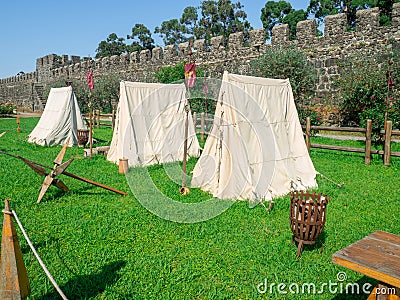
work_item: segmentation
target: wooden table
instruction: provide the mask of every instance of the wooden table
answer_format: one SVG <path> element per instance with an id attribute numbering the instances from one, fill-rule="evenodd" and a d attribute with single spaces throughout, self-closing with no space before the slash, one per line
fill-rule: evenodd
<path id="1" fill-rule="evenodd" d="M 382 231 L 376 231 L 351 245 L 333 254 L 332 259 L 333 263 L 340 265 L 380 281 L 371 293 L 368 299 L 393 299 L 400 300 L 400 236 Z M 387 288 L 386 293 L 387 295 L 383 295 L 384 290 L 381 288 Z M 380 291 L 380 296 L 376 293 Z"/>

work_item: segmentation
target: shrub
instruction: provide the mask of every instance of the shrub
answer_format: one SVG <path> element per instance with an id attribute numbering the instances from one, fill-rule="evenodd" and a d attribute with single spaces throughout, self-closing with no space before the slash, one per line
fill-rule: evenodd
<path id="1" fill-rule="evenodd" d="M 200 67 L 196 67 L 196 76 L 197 78 L 195 86 L 191 90 L 190 103 L 191 111 L 199 113 L 203 112 L 214 113 L 215 109 L 215 99 L 207 99 L 203 91 L 203 84 L 210 84 L 212 83 L 207 83 L 204 77 L 205 73 L 206 73 L 204 69 Z M 161 83 L 178 83 L 182 82 L 185 78 L 184 68 L 186 62 L 182 61 L 177 64 L 173 66 L 165 66 L 155 73 L 155 78 Z M 209 90 L 212 87 L 208 87 Z"/>
<path id="2" fill-rule="evenodd" d="M 315 94 L 315 82 L 317 74 L 314 67 L 307 59 L 305 54 L 295 49 L 272 48 L 266 51 L 266 53 L 256 59 L 251 61 L 250 64 L 251 69 L 250 72 L 252 76 L 281 79 L 289 79 L 292 89 L 300 121 L 304 125 L 307 117 L 311 117 L 311 125 L 320 125 L 321 121 L 321 116 L 308 105 L 310 97 Z"/>
<path id="3" fill-rule="evenodd" d="M 309 106 L 297 105 L 297 109 L 299 118 L 301 124 L 304 125 L 306 124 L 306 118 L 309 117 L 310 117 L 311 125 L 312 125 L 316 126 L 321 125 L 322 121 L 321 115 L 313 108 Z"/>
<path id="4" fill-rule="evenodd" d="M 306 105 L 309 98 L 315 94 L 315 82 L 317 74 L 314 67 L 307 59 L 305 54 L 295 49 L 291 49 L 271 48 L 264 54 L 258 58 L 251 61 L 250 63 L 251 71 L 250 70 L 251 75 L 259 77 L 283 79 L 289 78 L 296 104 Z"/>
<path id="5" fill-rule="evenodd" d="M 350 57 L 343 62 L 343 66 L 340 70 L 340 77 L 338 81 L 338 85 L 340 92 L 341 104 L 340 104 L 342 120 L 341 124 L 347 126 L 360 126 L 364 127 L 367 119 L 372 119 L 373 123 L 373 129 L 378 130 L 383 128 L 385 111 L 387 108 L 388 114 L 388 120 L 392 120 L 395 128 L 400 128 L 400 116 L 399 111 L 400 107 L 399 96 L 399 91 L 396 85 L 391 85 L 389 89 L 386 73 L 389 69 L 389 61 L 395 62 L 390 66 L 392 78 L 398 78 L 400 70 L 399 57 L 399 50 L 384 55 L 376 56 L 357 55 Z M 388 98 L 388 106 L 386 104 Z"/>
<path id="6" fill-rule="evenodd" d="M 0 107 L 0 115 L 4 115 L 13 114 L 14 107 L 10 104 L 1 104 Z"/>

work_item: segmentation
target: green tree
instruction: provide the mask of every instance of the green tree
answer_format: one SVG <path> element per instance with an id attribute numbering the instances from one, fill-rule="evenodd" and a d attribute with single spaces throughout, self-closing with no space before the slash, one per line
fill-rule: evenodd
<path id="1" fill-rule="evenodd" d="M 266 35 L 267 39 L 270 39 L 272 35 L 272 28 L 277 25 L 284 24 L 288 24 L 289 26 L 290 36 L 293 40 L 296 36 L 296 27 L 298 22 L 307 19 L 307 13 L 303 10 L 296 10 L 292 8 L 291 4 L 283 0 L 277 2 L 273 1 L 268 1 L 262 9 L 261 12 L 261 19 L 263 26 L 266 30 Z"/>
<path id="2" fill-rule="evenodd" d="M 197 66 L 196 70 L 197 78 L 195 87 L 191 88 L 191 92 L 190 105 L 192 110 L 196 112 L 209 112 L 215 110 L 215 101 L 210 100 L 204 98 L 204 93 L 202 89 L 202 85 L 205 81 L 204 80 L 204 76 L 205 72 L 203 68 Z M 185 77 L 184 69 L 185 65 L 185 61 L 182 61 L 177 64 L 173 66 L 165 66 L 155 73 L 155 77 L 158 82 L 165 83 L 180 83 L 184 81 Z"/>
<path id="3" fill-rule="evenodd" d="M 367 119 L 373 119 L 373 129 L 383 129 L 384 118 L 385 110 L 388 109 L 389 120 L 393 120 L 393 125 L 396 129 L 400 127 L 400 91 L 396 84 L 395 84 L 400 75 L 400 54 L 399 50 L 395 49 L 392 51 L 385 53 L 366 55 L 354 55 L 343 61 L 340 70 L 340 76 L 337 83 L 340 92 L 339 94 L 341 101 L 340 105 L 341 109 L 342 124 L 346 126 L 360 125 L 364 127 Z M 389 69 L 389 61 L 393 62 L 390 66 L 391 72 L 391 76 L 394 82 L 389 89 L 386 73 Z"/>
<path id="4" fill-rule="evenodd" d="M 320 120 L 319 115 L 308 107 L 310 98 L 315 95 L 315 82 L 317 77 L 317 73 L 313 65 L 307 60 L 307 56 L 302 52 L 296 49 L 270 48 L 265 54 L 250 62 L 251 70 L 251 75 L 260 77 L 285 79 L 289 78 L 300 120 L 303 124 L 307 117 L 310 117 L 313 125 L 320 125 Z"/>
<path id="5" fill-rule="evenodd" d="M 96 58 L 100 58 L 108 56 L 116 55 L 120 55 L 123 53 L 127 53 L 127 46 L 124 42 L 124 38 L 118 37 L 116 33 L 111 33 L 105 41 L 101 41 L 98 46 L 96 50 Z"/>
<path id="6" fill-rule="evenodd" d="M 302 9 L 298 10 L 292 9 L 283 19 L 283 24 L 287 24 L 289 25 L 289 29 L 290 39 L 295 39 L 296 37 L 296 33 L 297 23 L 299 22 L 307 19 L 307 13 L 303 10 Z"/>
<path id="7" fill-rule="evenodd" d="M 227 42 L 228 38 L 231 33 L 244 32 L 248 38 L 249 32 L 252 28 L 250 24 L 247 20 L 247 15 L 244 10 L 244 6 L 239 2 L 233 3 L 229 0 L 206 0 L 201 2 L 200 9 L 201 13 L 201 17 L 199 21 L 199 29 L 196 38 L 204 38 L 208 40 L 212 37 L 219 36 L 225 36 L 225 42 Z"/>
<path id="8" fill-rule="evenodd" d="M 325 16 L 340 13 L 345 13 L 347 17 L 347 24 L 349 29 L 354 28 L 356 23 L 356 14 L 357 10 L 365 9 L 375 7 L 378 5 L 378 0 L 310 0 L 310 3 L 307 9 L 307 15 L 314 15 L 316 19 L 318 19 L 320 24 Z"/>
<path id="9" fill-rule="evenodd" d="M 198 15 L 197 8 L 192 6 L 190 6 L 185 8 L 180 19 L 180 23 L 187 27 L 185 27 L 185 32 L 186 33 L 193 36 L 198 36 Z"/>
<path id="10" fill-rule="evenodd" d="M 128 47 L 129 52 L 138 51 L 145 49 L 150 49 L 154 48 L 154 40 L 151 36 L 151 32 L 150 31 L 145 25 L 141 24 L 135 24 L 135 25 L 132 29 L 130 35 L 127 35 L 127 39 L 129 39 L 133 40 L 132 44 Z"/>
<path id="11" fill-rule="evenodd" d="M 378 4 L 377 5 L 379 8 L 381 13 L 380 16 L 380 24 L 384 26 L 391 25 L 392 13 L 393 4 L 396 3 L 400 2 L 400 0 L 378 0 Z"/>
<path id="12" fill-rule="evenodd" d="M 274 48 L 266 51 L 266 53 L 250 62 L 251 68 L 251 75 L 260 77 L 271 78 L 277 78 L 284 79 L 289 78 L 292 88 L 295 100 L 302 103 L 306 103 L 310 96 L 314 95 L 315 89 L 316 72 L 314 67 L 307 59 L 306 55 L 300 51 L 295 49 L 288 49 Z"/>
<path id="13" fill-rule="evenodd" d="M 119 89 L 120 83 L 123 79 L 120 75 L 116 74 L 110 74 L 106 75 L 100 76 L 95 80 L 95 87 L 93 91 L 94 107 L 95 107 L 105 113 L 110 113 L 113 108 L 113 103 L 117 103 L 119 98 Z"/>
<path id="14" fill-rule="evenodd" d="M 156 79 L 161 83 L 171 83 L 180 81 L 185 79 L 185 75 L 184 71 L 185 63 L 186 62 L 182 61 L 177 64 L 173 66 L 166 66 L 162 68 L 157 72 L 155 74 Z M 204 76 L 204 72 L 203 68 L 199 67 L 196 68 L 196 73 L 199 78 Z"/>
<path id="15" fill-rule="evenodd" d="M 161 27 L 156 27 L 154 33 L 158 33 L 164 41 L 165 45 L 178 44 L 184 42 L 185 42 L 189 39 L 184 35 L 187 31 L 186 27 L 182 24 L 180 23 L 178 19 L 170 19 L 172 20 L 164 21 L 162 22 Z"/>

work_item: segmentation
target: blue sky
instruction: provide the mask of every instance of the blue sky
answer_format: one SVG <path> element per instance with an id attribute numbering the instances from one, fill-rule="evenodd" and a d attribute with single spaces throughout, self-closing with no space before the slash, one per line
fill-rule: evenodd
<path id="1" fill-rule="evenodd" d="M 59 55 L 63 54 L 94 57 L 96 49 L 100 41 L 105 40 L 109 34 L 114 32 L 120 37 L 126 38 L 126 35 L 131 33 L 131 29 L 137 22 L 145 25 L 153 32 L 155 27 L 160 25 L 163 21 L 175 18 L 179 19 L 185 7 L 190 6 L 198 6 L 201 1 L 166 0 L 138 1 L 83 1 L 73 0 L 63 1 L 21 0 L 19 1 L 3 1 L 0 7 L 0 29 L 2 41 L 0 48 L 0 78 L 12 77 L 22 70 L 26 73 L 35 71 L 36 59 L 52 53 Z M 241 0 L 250 22 L 255 29 L 262 28 L 262 24 L 260 20 L 261 9 L 268 0 L 263 1 L 253 0 Z M 295 9 L 305 8 L 309 1 L 291 0 L 289 1 Z M 153 34 L 153 38 L 162 46 L 162 42 L 157 35 Z"/>

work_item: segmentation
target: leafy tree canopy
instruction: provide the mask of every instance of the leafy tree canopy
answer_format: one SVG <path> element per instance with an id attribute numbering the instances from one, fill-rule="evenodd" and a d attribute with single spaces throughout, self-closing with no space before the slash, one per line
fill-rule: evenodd
<path id="1" fill-rule="evenodd" d="M 354 28 L 356 23 L 356 13 L 358 10 L 376 7 L 379 7 L 381 14 L 381 21 L 380 19 L 382 25 L 389 25 L 391 21 L 391 14 L 393 3 L 400 1 L 398 0 L 310 0 L 310 3 L 307 9 L 307 15 L 314 15 L 321 25 L 325 16 L 340 13 L 345 13 L 347 17 L 347 23 L 349 28 Z"/>
<path id="2" fill-rule="evenodd" d="M 239 2 L 233 3 L 229 0 L 203 0 L 199 7 L 190 6 L 185 8 L 180 19 L 174 19 L 162 22 L 161 27 L 156 27 L 155 32 L 160 34 L 165 44 L 173 44 L 187 41 L 190 36 L 193 36 L 197 39 L 209 39 L 215 36 L 224 36 L 226 42 L 229 34 L 243 31 L 247 37 L 248 33 L 252 28 L 250 24 L 247 20 L 247 15 L 243 9 L 243 5 Z"/>
<path id="3" fill-rule="evenodd" d="M 185 25 L 181 24 L 178 19 L 170 19 L 172 20 L 164 21 L 162 22 L 161 27 L 156 27 L 154 33 L 158 33 L 161 37 L 166 45 L 174 44 L 178 44 L 187 41 L 187 36 L 186 38 L 185 34 L 187 31 Z"/>
<path id="4" fill-rule="evenodd" d="M 277 2 L 273 1 L 268 1 L 265 6 L 261 11 L 261 19 L 263 26 L 266 30 L 267 39 L 271 38 L 272 34 L 272 28 L 277 25 L 284 24 L 289 24 L 290 36 L 293 39 L 296 35 L 296 27 L 298 22 L 307 19 L 307 13 L 303 10 L 296 10 L 292 8 L 291 4 L 283 0 Z"/>
<path id="5" fill-rule="evenodd" d="M 196 38 L 202 38 L 209 39 L 215 36 L 224 36 L 226 41 L 231 33 L 240 32 L 245 32 L 246 35 L 252 28 L 250 24 L 247 20 L 247 15 L 244 10 L 244 6 L 239 2 L 233 3 L 229 0 L 204 0 L 199 7 L 201 13 L 201 17 L 199 21 L 199 29 Z"/>
<path id="6" fill-rule="evenodd" d="M 180 23 L 185 26 L 186 26 L 185 31 L 185 33 L 194 36 L 198 36 L 198 25 L 199 17 L 198 12 L 196 7 L 190 6 L 185 8 L 180 19 Z"/>
<path id="7" fill-rule="evenodd" d="M 106 40 L 100 42 L 97 49 L 96 50 L 96 58 L 101 58 L 106 56 L 119 55 L 123 53 L 127 53 L 127 47 L 125 43 L 124 42 L 124 38 L 118 37 L 116 33 L 111 33 Z"/>
<path id="8" fill-rule="evenodd" d="M 145 49 L 150 49 L 154 48 L 154 40 L 151 36 L 151 32 L 145 25 L 137 23 L 132 29 L 130 35 L 127 35 L 127 39 L 129 39 L 133 40 L 132 44 L 129 47 L 129 52 L 138 51 Z"/>

